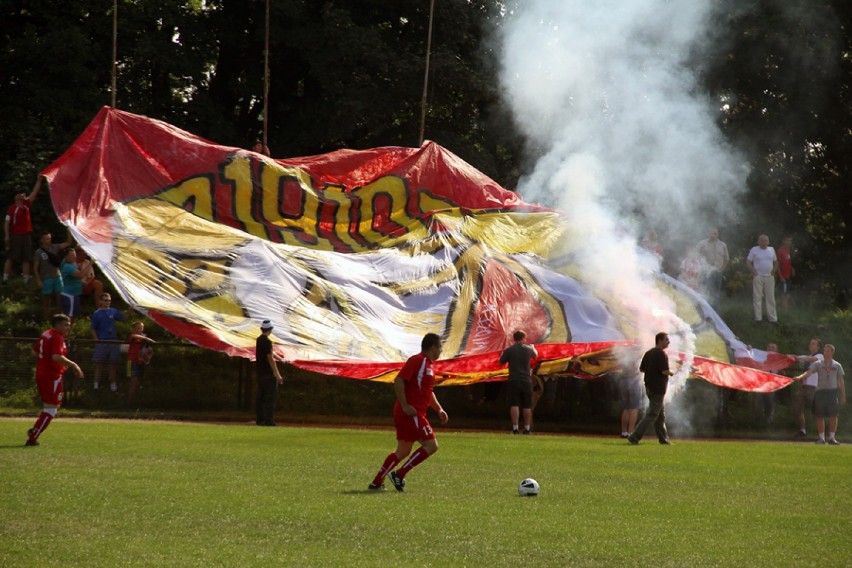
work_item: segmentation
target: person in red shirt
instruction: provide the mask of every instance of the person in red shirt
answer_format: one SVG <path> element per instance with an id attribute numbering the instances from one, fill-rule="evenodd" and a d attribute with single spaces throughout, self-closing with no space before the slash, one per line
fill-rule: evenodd
<path id="1" fill-rule="evenodd" d="M 35 380 L 43 404 L 43 408 L 33 427 L 28 432 L 27 446 L 35 446 L 39 445 L 38 439 L 56 415 L 63 400 L 63 374 L 67 367 L 71 367 L 77 377 L 82 379 L 83 373 L 79 366 L 74 362 L 67 358 L 67 349 L 65 343 L 65 337 L 69 334 L 71 327 L 71 321 L 69 317 L 63 314 L 53 315 L 51 328 L 43 332 L 33 349 L 37 357 Z"/>
<path id="2" fill-rule="evenodd" d="M 778 263 L 778 278 L 781 285 L 781 292 L 780 307 L 785 310 L 788 308 L 791 289 L 792 279 L 795 275 L 795 271 L 792 265 L 792 237 L 785 235 L 782 239 L 781 245 L 776 252 Z"/>
<path id="3" fill-rule="evenodd" d="M 33 230 L 30 213 L 30 207 L 34 201 L 41 187 L 42 179 L 40 176 L 29 196 L 22 192 L 16 194 L 14 203 L 9 207 L 4 224 L 5 248 L 7 252 L 7 257 L 4 265 L 3 284 L 8 282 L 15 261 L 20 263 L 24 285 L 28 284 L 30 277 L 30 267 L 33 256 L 32 245 L 32 234 Z"/>
<path id="4" fill-rule="evenodd" d="M 129 335 L 128 359 L 130 364 L 130 374 L 131 380 L 128 392 L 128 402 L 134 402 L 140 383 L 144 376 L 145 368 L 150 362 L 153 351 L 149 343 L 156 343 L 154 339 L 149 338 L 144 332 L 144 322 L 140 321 L 135 321 L 132 326 L 132 331 Z"/>
<path id="5" fill-rule="evenodd" d="M 421 352 L 409 358 L 400 371 L 394 381 L 396 400 L 394 407 L 394 421 L 396 430 L 397 446 L 396 450 L 387 456 L 375 477 L 368 487 L 371 490 L 384 490 L 384 478 L 389 475 L 396 491 L 404 492 L 406 475 L 414 468 L 436 452 L 438 447 L 434 432 L 427 418 L 427 409 L 430 407 L 437 412 L 442 424 L 448 423 L 448 416 L 434 394 L 435 377 L 432 364 L 440 355 L 442 348 L 441 339 L 437 334 L 429 333 L 424 336 L 421 343 Z M 421 447 L 411 454 L 414 442 L 419 442 Z M 398 470 L 392 471 L 402 460 L 406 460 Z"/>

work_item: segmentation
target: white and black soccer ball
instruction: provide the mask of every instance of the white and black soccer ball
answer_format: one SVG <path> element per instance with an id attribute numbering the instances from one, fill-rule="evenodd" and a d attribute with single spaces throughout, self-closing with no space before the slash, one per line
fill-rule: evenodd
<path id="1" fill-rule="evenodd" d="M 526 478 L 519 483 L 518 490 L 520 496 L 537 496 L 540 491 L 540 487 L 538 483 L 535 479 L 530 478 Z"/>

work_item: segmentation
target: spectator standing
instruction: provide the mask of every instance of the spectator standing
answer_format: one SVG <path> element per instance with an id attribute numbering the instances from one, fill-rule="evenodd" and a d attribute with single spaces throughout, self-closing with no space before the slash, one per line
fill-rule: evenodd
<path id="1" fill-rule="evenodd" d="M 829 433 L 828 444 L 839 446 L 840 442 L 836 439 L 836 433 L 838 422 L 839 407 L 844 405 L 846 401 L 844 378 L 844 372 L 840 363 L 834 360 L 835 348 L 832 344 L 825 344 L 823 351 L 823 360 L 812 363 L 808 370 L 796 377 L 797 381 L 812 373 L 816 373 L 818 377 L 814 398 L 813 409 L 818 432 L 817 444 L 826 444 L 825 433 L 825 418 L 828 418 L 829 426 Z"/>
<path id="2" fill-rule="evenodd" d="M 792 280 L 795 276 L 795 271 L 792 265 L 792 236 L 783 236 L 781 246 L 776 250 L 778 265 L 777 271 L 779 283 L 781 287 L 780 307 L 784 310 L 788 310 L 791 290 Z"/>
<path id="3" fill-rule="evenodd" d="M 384 490 L 384 478 L 389 475 L 397 492 L 404 492 L 406 483 L 405 478 L 411 470 L 437 452 L 438 444 L 432 427 L 427 417 L 427 411 L 430 407 L 437 412 L 442 424 L 448 423 L 448 416 L 434 394 L 435 377 L 432 364 L 439 358 L 442 348 L 441 338 L 436 334 L 428 333 L 422 339 L 420 353 L 409 358 L 403 366 L 394 381 L 396 400 L 394 407 L 394 422 L 396 430 L 397 447 L 385 459 L 368 488 L 374 491 Z M 414 442 L 419 442 L 421 447 L 411 454 Z M 406 460 L 398 470 L 392 471 L 402 460 Z"/>
<path id="4" fill-rule="evenodd" d="M 29 284 L 31 260 L 33 256 L 32 247 L 32 226 L 30 208 L 38 194 L 42 183 L 42 178 L 40 175 L 35 185 L 29 195 L 23 192 L 17 193 L 14 198 L 14 202 L 8 209 L 4 224 L 5 248 L 7 252 L 2 281 L 4 285 L 8 283 L 14 263 L 17 262 L 21 264 L 22 277 L 25 285 Z"/>
<path id="5" fill-rule="evenodd" d="M 264 320 L 261 325 L 261 335 L 256 338 L 256 376 L 257 386 L 256 409 L 256 424 L 260 426 L 276 426 L 273 417 L 278 389 L 278 385 L 283 383 L 283 378 L 278 369 L 274 357 L 272 343 L 270 337 L 273 327 L 271 320 Z"/>
<path id="6" fill-rule="evenodd" d="M 708 237 L 700 241 L 696 247 L 699 256 L 703 258 L 707 265 L 707 270 L 705 275 L 703 287 L 708 301 L 712 308 L 716 311 L 720 310 L 722 284 L 724 279 L 724 273 L 730 260 L 727 245 L 719 239 L 719 229 L 711 226 L 708 230 Z"/>
<path id="7" fill-rule="evenodd" d="M 144 376 L 145 369 L 150 361 L 153 350 L 148 343 L 157 343 L 144 333 L 144 322 L 137 321 L 132 324 L 132 330 L 128 337 L 128 359 L 130 363 L 130 386 L 128 392 L 128 402 L 134 402 L 140 384 Z"/>
<path id="8" fill-rule="evenodd" d="M 39 245 L 33 256 L 33 273 L 42 298 L 43 320 L 49 321 L 55 303 L 55 312 L 61 311 L 61 294 L 63 290 L 63 283 L 59 268 L 62 262 L 63 250 L 73 245 L 70 236 L 64 243 L 56 244 L 52 243 L 52 236 L 50 232 L 42 232 L 39 237 Z"/>
<path id="9" fill-rule="evenodd" d="M 63 288 L 60 295 L 62 311 L 72 319 L 80 315 L 80 299 L 83 287 L 83 276 L 87 268 L 88 261 L 84 261 L 81 268 L 77 263 L 76 251 L 73 247 L 69 247 L 65 252 L 64 259 L 60 266 L 60 273 L 62 277 Z"/>
<path id="10" fill-rule="evenodd" d="M 638 445 L 648 427 L 653 424 L 660 444 L 667 445 L 671 443 L 669 439 L 665 422 L 664 401 L 668 383 L 668 378 L 674 374 L 669 368 L 668 358 L 665 350 L 670 343 L 668 335 L 664 331 L 655 335 L 655 347 L 650 349 L 643 355 L 639 369 L 644 375 L 645 388 L 649 403 L 645 414 L 631 434 L 626 438 L 631 445 Z"/>
<path id="11" fill-rule="evenodd" d="M 124 321 L 124 316 L 118 309 L 111 307 L 111 294 L 103 293 L 100 299 L 100 307 L 92 314 L 91 323 L 93 338 L 97 341 L 93 357 L 95 368 L 93 383 L 93 389 L 98 390 L 104 366 L 107 366 L 110 383 L 111 392 L 117 392 L 117 377 L 118 367 L 121 357 L 120 345 L 117 341 L 118 333 L 115 321 Z"/>
<path id="12" fill-rule="evenodd" d="M 507 397 L 513 434 L 519 434 L 519 419 L 522 412 L 523 415 L 524 429 L 523 433 L 527 435 L 531 434 L 532 412 L 532 384 L 531 361 L 538 357 L 537 352 L 533 346 L 524 343 L 527 334 L 522 330 L 518 330 L 513 333 L 514 344 L 506 348 L 502 353 L 499 360 L 500 365 L 508 364 Z"/>
<path id="13" fill-rule="evenodd" d="M 697 252 L 697 247 L 690 247 L 687 252 L 681 263 L 678 279 L 680 281 L 693 290 L 700 293 L 702 289 L 701 284 L 707 271 L 707 266 L 703 259 Z"/>
<path id="14" fill-rule="evenodd" d="M 769 237 L 763 234 L 758 237 L 758 244 L 750 249 L 746 261 L 753 278 L 753 300 L 754 318 L 757 323 L 763 320 L 763 305 L 765 301 L 767 318 L 771 322 L 777 322 L 777 316 L 775 298 L 775 275 L 778 265 L 777 258 L 774 248 L 769 245 Z"/>
<path id="15" fill-rule="evenodd" d="M 762 393 L 757 392 L 753 393 L 754 399 L 754 407 L 757 420 L 768 427 L 774 418 L 775 402 L 775 392 Z M 766 347 L 767 353 L 778 353 L 777 343 L 769 342 Z M 767 372 L 776 373 L 777 369 L 767 369 Z"/>
<path id="16" fill-rule="evenodd" d="M 639 411 L 642 405 L 642 399 L 643 395 L 641 378 L 639 373 L 635 366 L 635 359 L 630 367 L 622 370 L 619 382 L 619 393 L 622 406 L 621 421 L 621 438 L 628 438 L 629 434 L 634 431 L 637 423 Z"/>
<path id="17" fill-rule="evenodd" d="M 799 426 L 799 430 L 796 435 L 797 438 L 803 439 L 807 436 L 805 409 L 812 409 L 818 377 L 816 373 L 808 373 L 800 382 L 800 386 L 793 404 L 793 412 Z M 808 344 L 808 355 L 795 356 L 799 362 L 805 363 L 807 369 L 812 363 L 823 360 L 823 346 L 822 342 L 819 338 L 813 337 Z"/>
<path id="18" fill-rule="evenodd" d="M 63 314 L 58 314 L 52 317 L 51 328 L 43 332 L 33 349 L 37 357 L 35 380 L 43 406 L 42 410 L 33 427 L 28 430 L 28 437 L 25 446 L 35 446 L 39 445 L 38 439 L 56 415 L 63 401 L 63 374 L 67 367 L 71 367 L 77 378 L 82 378 L 83 374 L 79 366 L 74 362 L 67 358 L 67 348 L 65 344 L 65 337 L 70 333 L 71 321 L 69 317 Z"/>

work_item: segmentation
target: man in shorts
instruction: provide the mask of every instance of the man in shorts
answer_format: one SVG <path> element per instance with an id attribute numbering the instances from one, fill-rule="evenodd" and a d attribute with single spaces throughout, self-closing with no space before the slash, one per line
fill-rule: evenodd
<path id="1" fill-rule="evenodd" d="M 73 242 L 70 237 L 64 243 L 54 244 L 52 240 L 52 234 L 48 231 L 40 234 L 37 248 L 33 256 L 33 273 L 42 297 L 43 317 L 45 321 L 49 321 L 53 303 L 57 312 L 61 310 L 61 303 L 60 296 L 63 290 L 63 283 L 59 268 L 63 254 L 63 250 L 71 246 Z"/>
<path id="2" fill-rule="evenodd" d="M 627 439 L 629 435 L 634 429 L 637 423 L 639 412 L 643 405 L 643 393 L 642 380 L 638 368 L 625 366 L 620 376 L 618 385 L 619 391 L 619 395 L 622 407 L 621 420 L 621 438 Z"/>
<path id="3" fill-rule="evenodd" d="M 827 343 L 823 350 L 823 360 L 812 363 L 808 370 L 794 378 L 800 380 L 812 373 L 817 373 L 817 385 L 814 394 L 813 411 L 816 422 L 818 437 L 815 443 L 820 444 L 840 445 L 836 437 L 839 409 L 846 402 L 844 376 L 844 372 L 840 363 L 834 360 L 835 346 Z M 827 443 L 825 437 L 825 417 L 829 423 L 829 437 Z"/>
<path id="4" fill-rule="evenodd" d="M 58 314 L 52 317 L 52 327 L 43 332 L 33 349 L 37 357 L 37 363 L 35 379 L 43 407 L 33 427 L 29 429 L 25 446 L 35 446 L 39 445 L 38 439 L 56 415 L 63 400 L 63 374 L 66 368 L 71 367 L 77 378 L 82 378 L 83 374 L 79 366 L 74 362 L 67 358 L 67 349 L 65 343 L 65 337 L 69 334 L 71 327 L 71 320 L 65 314 Z"/>
<path id="5" fill-rule="evenodd" d="M 42 179 L 40 175 L 29 196 L 23 192 L 15 194 L 14 202 L 8 209 L 4 224 L 5 248 L 7 252 L 7 257 L 4 265 L 3 284 L 8 282 L 14 262 L 20 263 L 23 280 L 25 285 L 30 281 L 30 265 L 32 257 L 32 226 L 30 208 L 40 190 Z"/>
<path id="6" fill-rule="evenodd" d="M 94 339 L 99 341 L 95 347 L 93 359 L 95 366 L 93 385 L 94 389 L 98 391 L 100 379 L 104 366 L 108 366 L 108 371 L 111 392 L 117 392 L 117 377 L 118 367 L 121 357 L 120 345 L 117 341 L 118 334 L 115 322 L 125 320 L 124 315 L 118 310 L 111 306 L 111 294 L 103 293 L 100 299 L 100 308 L 93 313 L 91 320 L 91 327 Z"/>
<path id="7" fill-rule="evenodd" d="M 440 337 L 433 333 L 428 333 L 422 339 L 420 353 L 409 358 L 400 371 L 394 381 L 396 400 L 394 407 L 394 421 L 396 430 L 397 448 L 387 456 L 367 489 L 375 491 L 384 490 L 384 479 L 388 474 L 397 492 L 403 492 L 405 487 L 405 477 L 412 469 L 424 461 L 438 450 L 438 444 L 433 430 L 426 416 L 429 406 L 437 412 L 442 424 L 448 423 L 448 416 L 434 394 L 435 378 L 432 363 L 440 356 L 442 345 Z M 421 447 L 411 454 L 414 442 L 419 442 Z M 393 469 L 407 457 L 409 457 L 398 470 Z"/>
<path id="8" fill-rule="evenodd" d="M 518 330 L 512 335 L 515 343 L 504 350 L 499 360 L 499 364 L 503 365 L 508 363 L 507 397 L 513 434 L 519 434 L 519 420 L 522 410 L 524 425 L 523 434 L 531 434 L 532 410 L 532 384 L 531 361 L 539 356 L 534 347 L 523 342 L 526 337 L 525 331 Z"/>
<path id="9" fill-rule="evenodd" d="M 811 373 L 804 377 L 800 382 L 800 386 L 793 404 L 793 413 L 798 423 L 799 427 L 796 437 L 802 439 L 807 437 L 805 409 L 812 409 L 814 397 L 814 393 L 816 389 L 818 377 L 816 373 Z M 812 363 L 823 360 L 823 346 L 822 341 L 818 338 L 814 337 L 809 341 L 808 348 L 808 355 L 796 356 L 797 361 L 804 363 L 807 369 Z"/>

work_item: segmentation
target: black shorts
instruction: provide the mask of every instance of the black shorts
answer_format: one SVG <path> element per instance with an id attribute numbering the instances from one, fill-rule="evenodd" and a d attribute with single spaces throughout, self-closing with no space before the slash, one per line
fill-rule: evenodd
<path id="1" fill-rule="evenodd" d="M 509 406 L 518 406 L 524 409 L 532 408 L 532 384 L 528 381 L 511 380 L 513 381 L 507 381 L 507 401 Z"/>
<path id="2" fill-rule="evenodd" d="M 839 411 L 838 396 L 838 389 L 825 389 L 814 392 L 813 413 L 815 416 L 826 417 L 832 417 L 837 416 Z"/>

